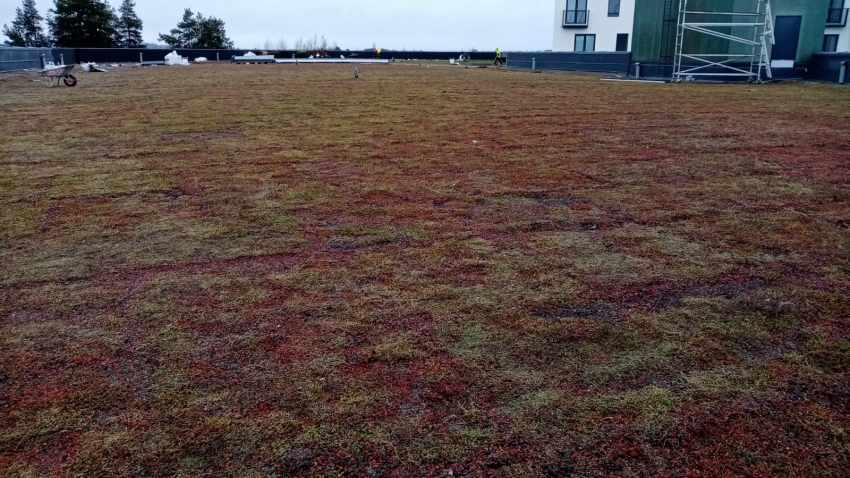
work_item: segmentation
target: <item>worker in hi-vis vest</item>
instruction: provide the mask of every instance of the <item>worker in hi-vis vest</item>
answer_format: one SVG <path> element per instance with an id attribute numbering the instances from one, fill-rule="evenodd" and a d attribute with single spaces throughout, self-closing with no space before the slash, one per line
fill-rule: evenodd
<path id="1" fill-rule="evenodd" d="M 495 65 L 499 65 L 501 62 L 502 55 L 501 50 L 498 46 L 496 49 L 496 55 L 494 63 Z"/>

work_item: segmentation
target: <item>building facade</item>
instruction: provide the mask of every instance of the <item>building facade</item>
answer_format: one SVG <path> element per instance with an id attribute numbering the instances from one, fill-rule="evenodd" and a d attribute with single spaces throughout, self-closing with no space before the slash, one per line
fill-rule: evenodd
<path id="1" fill-rule="evenodd" d="M 825 37 L 826 23 L 831 0 L 770 0 L 776 32 L 775 36 L 777 45 L 772 47 L 771 57 L 774 61 L 778 61 L 794 59 L 795 64 L 808 64 L 811 60 L 812 54 L 822 52 Z M 796 46 L 796 55 L 790 54 Z M 740 2 L 745 0 L 736 0 Z"/>
<path id="2" fill-rule="evenodd" d="M 553 51 L 559 52 L 591 51 L 602 52 L 629 51 L 632 55 L 632 61 L 663 64 L 671 62 L 675 53 L 679 0 L 556 0 Z M 794 68 L 809 62 L 813 54 L 835 45 L 836 51 L 850 50 L 850 35 L 846 26 L 845 0 L 769 0 L 775 28 L 776 45 L 769 46 L 776 68 Z M 712 53 L 735 53 L 750 48 L 716 37 L 685 32 L 684 51 Z M 688 11 L 723 12 L 754 12 L 760 0 L 688 0 Z M 716 22 L 717 16 L 706 16 L 705 22 Z M 827 19 L 836 21 L 827 27 Z M 667 76 L 659 70 L 659 76 Z"/>
<path id="3" fill-rule="evenodd" d="M 633 32 L 636 0 L 559 0 L 555 2 L 553 51 L 599 51 L 604 52 L 631 51 Z"/>
<path id="4" fill-rule="evenodd" d="M 826 27 L 823 44 L 822 51 L 827 53 L 844 52 L 850 52 L 850 27 L 847 26 L 848 22 L 848 13 L 850 0 L 830 0 L 827 17 Z"/>

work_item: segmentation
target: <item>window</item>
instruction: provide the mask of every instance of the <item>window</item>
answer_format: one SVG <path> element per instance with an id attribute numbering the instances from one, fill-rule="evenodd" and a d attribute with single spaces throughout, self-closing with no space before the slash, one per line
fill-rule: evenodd
<path id="1" fill-rule="evenodd" d="M 564 13 L 564 26 L 585 26 L 588 22 L 587 0 L 567 0 L 567 8 Z"/>
<path id="2" fill-rule="evenodd" d="M 618 17 L 620 13 L 620 0 L 609 0 L 608 11 L 608 17 Z"/>
<path id="3" fill-rule="evenodd" d="M 591 52 L 595 51 L 595 34 L 577 34 L 575 37 L 575 52 Z"/>
<path id="4" fill-rule="evenodd" d="M 628 51 L 629 34 L 618 34 L 616 41 L 616 52 L 624 52 Z"/>
<path id="5" fill-rule="evenodd" d="M 845 8 L 845 0 L 830 0 L 830 5 L 828 11 L 827 26 L 846 26 L 847 14 Z"/>
<path id="6" fill-rule="evenodd" d="M 827 52 L 832 53 L 837 51 L 837 47 L 838 43 L 839 35 L 835 34 L 833 35 L 825 35 L 824 39 L 823 48 L 823 52 Z"/>

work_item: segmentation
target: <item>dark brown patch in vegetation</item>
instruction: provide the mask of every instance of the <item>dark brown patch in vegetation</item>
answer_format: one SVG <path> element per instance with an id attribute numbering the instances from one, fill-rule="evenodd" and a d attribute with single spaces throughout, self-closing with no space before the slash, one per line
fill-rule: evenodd
<path id="1" fill-rule="evenodd" d="M 536 198 L 537 202 L 548 207 L 569 207 L 574 205 L 580 202 L 574 198 Z"/>
<path id="2" fill-rule="evenodd" d="M 552 310 L 533 312 L 534 316 L 548 321 L 552 321 L 557 319 L 575 317 L 596 320 L 609 324 L 616 323 L 621 317 L 625 310 L 615 304 L 607 303 L 594 302 L 581 305 L 561 307 Z"/>
<path id="3" fill-rule="evenodd" d="M 310 448 L 300 447 L 288 452 L 284 458 L 284 463 L 288 472 L 299 472 L 304 470 L 311 466 L 315 454 Z"/>

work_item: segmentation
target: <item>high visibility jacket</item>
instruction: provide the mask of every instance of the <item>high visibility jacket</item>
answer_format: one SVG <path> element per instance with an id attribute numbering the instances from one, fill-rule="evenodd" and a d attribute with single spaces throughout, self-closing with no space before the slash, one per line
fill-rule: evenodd
<path id="1" fill-rule="evenodd" d="M 382 50 L 381 48 L 377 48 L 376 50 L 379 55 L 380 55 Z"/>
<path id="2" fill-rule="evenodd" d="M 501 52 L 500 48 L 496 48 L 496 54 L 497 58 L 501 58 Z"/>

